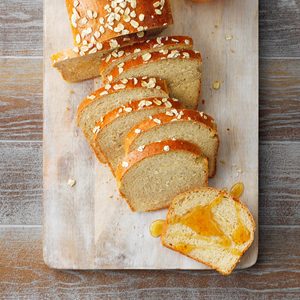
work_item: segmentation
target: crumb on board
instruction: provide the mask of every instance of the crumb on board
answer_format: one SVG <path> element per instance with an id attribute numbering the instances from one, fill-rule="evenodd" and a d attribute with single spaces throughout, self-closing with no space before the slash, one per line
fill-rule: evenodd
<path id="1" fill-rule="evenodd" d="M 74 90 L 70 90 L 70 93 L 71 95 L 76 93 L 75 92 Z"/>
<path id="2" fill-rule="evenodd" d="M 214 88 L 212 89 L 219 90 L 221 86 L 221 85 L 220 81 L 216 80 L 215 82 L 214 80 L 212 87 Z"/>
<path id="3" fill-rule="evenodd" d="M 224 165 L 227 163 L 223 160 L 220 160 L 220 163 Z"/>
<path id="4" fill-rule="evenodd" d="M 225 130 L 230 131 L 230 129 L 228 128 Z"/>
<path id="5" fill-rule="evenodd" d="M 75 179 L 71 179 L 71 177 L 68 181 L 68 185 L 71 187 L 75 186 L 76 184 L 76 180 Z"/>
<path id="6" fill-rule="evenodd" d="M 202 99 L 202 104 L 205 105 L 205 99 Z"/>
<path id="7" fill-rule="evenodd" d="M 227 34 L 225 36 L 225 40 L 227 40 L 228 41 L 233 39 L 233 35 Z"/>

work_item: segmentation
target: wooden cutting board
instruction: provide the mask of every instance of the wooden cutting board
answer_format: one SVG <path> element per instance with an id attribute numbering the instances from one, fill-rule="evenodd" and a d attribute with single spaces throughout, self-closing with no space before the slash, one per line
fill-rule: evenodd
<path id="1" fill-rule="evenodd" d="M 99 164 L 90 150 L 82 134 L 75 124 L 76 109 L 79 102 L 101 84 L 98 79 L 76 84 L 70 84 L 63 81 L 57 71 L 51 68 L 50 55 L 58 51 L 73 46 L 64 0 L 44 0 L 45 24 L 44 38 L 44 188 L 44 260 L 50 267 L 62 269 L 207 269 L 203 265 L 162 247 L 159 240 L 150 237 L 149 226 L 154 219 L 165 218 L 166 211 L 143 214 L 131 213 L 126 204 L 117 193 L 115 182 L 107 167 Z M 258 223 L 258 0 L 216 0 L 208 4 L 195 4 L 188 0 L 172 0 L 175 24 L 165 34 L 183 34 L 192 36 L 195 43 L 195 49 L 200 50 L 203 56 L 203 92 L 201 96 L 205 103 L 201 105 L 201 109 L 215 117 L 218 125 L 221 142 L 218 163 L 218 171 L 216 177 L 208 183 L 212 186 L 229 188 L 237 181 L 243 181 L 246 188 L 242 199 L 249 207 Z M 258 249 L 258 237 L 257 232 L 254 244 L 243 258 L 239 266 L 243 268 L 251 266 L 256 262 Z M 69 179 L 76 179 L 76 184 L 73 188 L 67 184 Z M 221 83 L 219 89 L 211 88 L 216 80 Z"/>

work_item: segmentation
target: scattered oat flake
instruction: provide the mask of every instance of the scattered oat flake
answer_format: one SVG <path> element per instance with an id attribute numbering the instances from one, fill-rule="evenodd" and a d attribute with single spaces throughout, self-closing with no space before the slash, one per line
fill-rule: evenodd
<path id="1" fill-rule="evenodd" d="M 76 180 L 72 179 L 69 179 L 68 181 L 68 185 L 71 187 L 75 186 L 76 184 Z"/>
<path id="2" fill-rule="evenodd" d="M 217 90 L 220 89 L 221 84 L 220 81 L 214 81 L 213 84 L 213 89 Z"/>
<path id="3" fill-rule="evenodd" d="M 225 35 L 225 40 L 232 40 L 233 39 L 233 35 L 227 35 L 229 34 Z"/>

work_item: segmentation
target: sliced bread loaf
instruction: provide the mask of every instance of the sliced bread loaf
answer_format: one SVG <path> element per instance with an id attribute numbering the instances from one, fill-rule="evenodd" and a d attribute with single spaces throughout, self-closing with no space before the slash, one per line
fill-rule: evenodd
<path id="1" fill-rule="evenodd" d="M 77 115 L 77 124 L 81 129 L 89 142 L 93 147 L 93 137 L 95 132 L 93 132 L 97 121 L 106 114 L 114 109 L 131 101 L 151 97 L 168 97 L 167 87 L 165 81 L 157 78 L 150 78 L 145 77 L 139 78 L 123 79 L 119 82 L 112 84 L 108 84 L 94 92 L 81 102 L 78 108 Z M 101 162 L 105 162 L 105 159 L 100 152 L 96 152 L 98 158 Z"/>
<path id="2" fill-rule="evenodd" d="M 167 81 L 171 97 L 178 98 L 186 108 L 196 108 L 198 105 L 199 96 L 201 84 L 201 76 L 200 67 L 202 62 L 200 53 L 190 50 L 170 50 L 160 50 L 159 52 L 147 53 L 132 60 L 120 64 L 112 69 L 108 76 L 103 79 L 109 82 L 109 80 L 116 81 L 124 78 L 142 76 L 156 76 L 166 80 Z"/>
<path id="3" fill-rule="evenodd" d="M 129 132 L 125 140 L 125 152 L 127 153 L 136 149 L 140 146 L 145 145 L 160 140 L 176 139 L 188 141 L 197 145 L 208 159 L 209 171 L 209 177 L 213 177 L 216 170 L 216 161 L 219 143 L 216 125 L 213 118 L 201 112 L 185 109 L 172 109 L 164 113 L 153 115 L 153 119 L 144 120 L 138 124 L 135 125 Z"/>
<path id="4" fill-rule="evenodd" d="M 127 155 L 119 165 L 116 171 L 116 177 L 120 193 L 126 200 L 128 204 L 133 211 L 143 212 L 156 210 L 168 207 L 175 196 L 180 193 L 207 185 L 208 175 L 208 167 L 207 158 L 203 156 L 201 150 L 195 145 L 189 142 L 181 141 L 166 140 L 166 141 L 152 143 L 131 152 Z"/>
<path id="5" fill-rule="evenodd" d="M 69 17 L 75 45 L 78 45 L 81 49 L 90 45 L 94 46 L 98 42 L 103 42 L 110 39 L 130 34 L 137 33 L 147 30 L 161 30 L 174 22 L 172 16 L 169 0 L 165 0 L 158 2 L 154 0 L 107 1 L 108 0 L 66 0 L 66 4 Z"/>
<path id="6" fill-rule="evenodd" d="M 181 194 L 175 197 L 170 207 L 167 215 L 166 224 L 161 237 L 162 243 L 165 246 L 181 253 L 207 265 L 221 273 L 226 275 L 231 273 L 239 261 L 241 257 L 250 246 L 254 239 L 255 223 L 253 218 L 247 207 L 225 191 L 222 191 L 212 188 L 207 187 Z"/>
<path id="7" fill-rule="evenodd" d="M 164 37 L 157 37 L 146 40 L 146 42 L 138 44 L 129 45 L 121 49 L 117 49 L 105 57 L 102 58 L 99 68 L 100 68 L 100 73 L 103 78 L 107 77 L 114 67 L 131 60 L 139 56 L 141 56 L 147 53 L 157 52 L 161 50 L 171 50 L 175 49 L 179 50 L 183 50 L 187 49 L 191 50 L 193 46 L 193 41 L 191 37 L 185 36 L 168 36 Z"/>
<path id="8" fill-rule="evenodd" d="M 179 108 L 181 107 L 181 103 L 174 99 L 152 97 L 137 101 L 130 102 L 113 110 L 105 115 L 104 117 L 99 119 L 94 128 L 95 135 L 94 136 L 94 147 L 96 154 L 100 152 L 106 159 L 113 173 L 114 173 L 117 166 L 122 159 L 125 153 L 124 148 L 124 140 L 131 127 L 138 122 L 151 116 L 151 115 L 166 111 L 170 107 Z"/>
<path id="9" fill-rule="evenodd" d="M 140 35 L 132 34 L 127 36 L 109 40 L 101 43 L 97 42 L 95 47 L 91 48 L 86 51 L 81 51 L 79 47 L 75 47 L 72 49 L 67 49 L 54 54 L 51 57 L 52 62 L 52 66 L 58 70 L 61 74 L 64 80 L 71 82 L 77 82 L 97 77 L 100 75 L 99 70 L 100 65 L 102 57 L 107 55 L 114 50 L 134 44 L 137 46 L 140 43 L 146 42 L 147 34 Z"/>

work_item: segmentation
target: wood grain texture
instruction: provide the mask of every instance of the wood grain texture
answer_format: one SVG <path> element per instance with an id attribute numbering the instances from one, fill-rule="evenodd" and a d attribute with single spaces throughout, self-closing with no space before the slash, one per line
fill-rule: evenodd
<path id="1" fill-rule="evenodd" d="M 260 43 L 261 55 L 265 57 L 300 57 L 300 49 L 299 45 L 300 41 L 300 0 L 265 0 L 260 2 Z"/>
<path id="2" fill-rule="evenodd" d="M 0 20 L 0 56 L 42 56 L 43 50 L 42 42 L 43 40 L 43 0 L 2 0 L 0 3 L 0 9 L 1 13 Z"/>
<path id="3" fill-rule="evenodd" d="M 0 22 L 0 33 L 1 37 L 0 44 L 0 55 L 5 55 L 9 56 L 14 55 L 42 56 L 43 52 L 42 47 L 42 34 L 43 22 L 42 18 L 43 0 L 5 0 L 0 2 L 0 9 L 1 13 Z M 260 36 L 261 52 L 264 57 L 299 57 L 300 32 L 300 0 L 260 0 Z"/>
<path id="4" fill-rule="evenodd" d="M 260 233 L 261 238 L 259 259 L 257 264 L 249 270 L 241 271 L 235 271 L 232 275 L 227 277 L 221 276 L 213 271 L 89 271 L 57 271 L 49 269 L 43 262 L 41 240 L 41 230 L 37 228 L 30 228 L 0 229 L 0 284 L 0 298 L 5 299 L 21 298 L 26 299 L 47 299 L 55 297 L 59 299 L 146 299 L 193 299 L 296 299 L 300 292 L 300 279 L 299 275 L 300 259 L 300 251 L 299 244 L 294 243 L 294 238 L 300 235 L 300 227 L 276 227 L 262 226 Z"/>
<path id="5" fill-rule="evenodd" d="M 300 141 L 300 59 L 288 59 L 284 60 L 268 59 L 262 59 L 260 63 L 260 140 L 276 140 L 280 141 L 284 140 L 295 141 Z"/>
<path id="6" fill-rule="evenodd" d="M 0 95 L 0 140 L 41 140 L 42 138 L 43 117 L 42 106 L 42 59 L 25 59 L 19 58 L 10 59 L 0 58 L 1 72 Z"/>
<path id="7" fill-rule="evenodd" d="M 42 146 L 41 142 L 0 142 L 0 200 L 0 224 L 41 224 L 42 202 Z"/>

